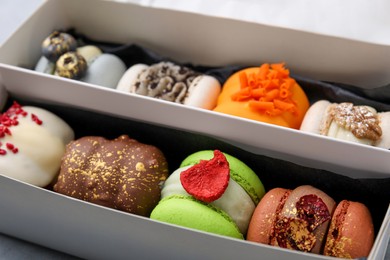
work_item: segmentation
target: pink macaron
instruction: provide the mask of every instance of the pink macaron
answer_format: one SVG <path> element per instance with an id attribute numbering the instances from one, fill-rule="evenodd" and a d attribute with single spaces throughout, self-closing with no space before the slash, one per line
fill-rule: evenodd
<path id="1" fill-rule="evenodd" d="M 362 203 L 343 200 L 338 204 L 329 196 L 321 190 L 309 185 L 303 185 L 292 190 L 281 188 L 274 188 L 266 193 L 256 208 L 252 216 L 247 233 L 247 240 L 254 242 L 276 246 L 284 248 L 313 253 L 345 258 L 352 258 L 367 257 L 373 245 L 374 237 L 374 230 L 372 218 L 367 207 Z"/>
<path id="2" fill-rule="evenodd" d="M 325 255 L 333 256 L 343 258 L 354 258 L 367 257 L 372 247 L 374 240 L 374 228 L 370 212 L 364 204 L 357 202 L 342 200 L 338 205 L 334 212 L 331 224 L 328 233 L 324 250 Z"/>
<path id="3" fill-rule="evenodd" d="M 257 206 L 252 216 L 247 235 L 247 240 L 264 244 L 274 244 L 275 237 L 274 230 L 274 226 L 277 220 L 277 218 L 283 208 L 286 201 L 292 190 L 280 188 L 274 188 L 266 193 L 260 202 Z"/>

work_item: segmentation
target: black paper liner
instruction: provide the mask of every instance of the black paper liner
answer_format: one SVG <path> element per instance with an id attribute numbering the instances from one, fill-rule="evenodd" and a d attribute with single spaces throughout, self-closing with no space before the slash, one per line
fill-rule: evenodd
<path id="1" fill-rule="evenodd" d="M 6 107 L 9 107 L 14 100 L 23 105 L 31 105 L 44 108 L 56 114 L 66 121 L 75 131 L 76 139 L 85 136 L 101 136 L 112 139 L 125 134 L 141 142 L 154 145 L 162 151 L 167 159 L 170 173 L 177 169 L 184 158 L 189 155 L 200 150 L 215 149 L 225 152 L 243 161 L 256 172 L 267 191 L 273 188 L 278 187 L 293 189 L 301 185 L 311 185 L 325 192 L 337 202 L 345 199 L 364 203 L 369 209 L 372 215 L 376 234 L 384 219 L 390 200 L 390 178 L 373 179 L 367 178 L 355 179 L 328 171 L 306 167 L 291 162 L 252 153 L 220 140 L 208 136 L 166 127 L 157 126 L 152 124 L 94 112 L 69 106 L 56 105 L 49 103 L 38 102 L 31 100 L 10 97 Z"/>

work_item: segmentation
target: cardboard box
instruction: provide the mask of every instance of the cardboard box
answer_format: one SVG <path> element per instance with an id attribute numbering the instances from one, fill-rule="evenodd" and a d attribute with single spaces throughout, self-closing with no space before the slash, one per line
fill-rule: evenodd
<path id="1" fill-rule="evenodd" d="M 0 175 L 0 203 L 1 213 L 0 232 L 20 238 L 87 259 L 119 259 L 128 258 L 147 259 L 158 257 L 177 259 L 252 259 L 263 255 L 268 259 L 328 259 L 322 256 L 283 249 L 229 238 L 162 223 L 142 217 L 95 205 L 59 194 L 47 189 L 40 188 Z M 224 142 L 208 136 L 133 120 L 120 116 L 112 115 L 110 111 L 98 113 L 93 110 L 75 108 L 64 99 L 63 102 L 42 101 L 28 97 L 20 98 L 11 94 L 8 101 L 15 100 L 22 104 L 35 105 L 48 109 L 58 115 L 71 125 L 78 137 L 89 135 L 97 135 L 112 138 L 125 133 L 141 142 L 153 144 L 161 149 L 167 158 L 170 170 L 176 169 L 184 157 L 192 151 L 217 148 L 245 161 L 259 176 L 267 190 L 276 187 L 293 188 L 300 185 L 309 184 L 319 188 L 338 201 L 342 198 L 351 198 L 365 203 L 372 212 L 376 229 L 376 237 L 375 244 L 368 259 L 383 259 L 389 238 L 390 221 L 390 212 L 386 201 L 378 202 L 377 197 L 367 200 L 369 190 L 364 186 L 373 180 L 368 181 L 361 187 L 361 183 L 351 178 L 329 172 L 323 172 L 293 164 L 288 162 L 251 153 Z M 377 180 L 378 188 L 386 191 L 386 184 L 381 184 L 381 180 Z M 348 191 L 343 190 L 348 186 Z"/>
<path id="2" fill-rule="evenodd" d="M 39 51 L 42 40 L 55 29 L 73 27 L 93 39 L 124 43 L 132 42 L 152 49 L 178 61 L 209 65 L 254 64 L 284 60 L 296 74 L 312 78 L 353 84 L 358 83 L 363 88 L 372 88 L 390 82 L 390 46 L 355 41 L 252 23 L 197 14 L 145 7 L 136 5 L 92 0 L 51 0 L 44 3 L 0 48 L 0 82 L 12 98 L 38 103 L 64 113 L 63 105 L 78 112 L 85 110 L 95 116 L 107 115 L 130 122 L 129 130 L 135 125 L 142 129 L 156 129 L 156 136 L 166 141 L 178 137 L 170 131 L 179 131 L 184 141 L 189 143 L 190 137 L 205 138 L 211 142 L 237 148 L 237 153 L 262 158 L 267 157 L 280 159 L 293 164 L 332 172 L 348 178 L 389 178 L 390 151 L 326 138 L 293 130 L 139 96 L 125 94 L 98 86 L 37 73 L 32 70 L 40 55 Z M 85 258 L 163 257 L 195 259 L 250 258 L 264 256 L 268 259 L 321 259 L 325 257 L 240 241 L 169 225 L 79 201 L 5 177 L 0 175 L 1 232 Z M 381 223 L 369 259 L 380 259 L 384 257 L 386 247 L 389 240 L 390 214 L 386 206 L 377 217 Z M 290 41 L 288 45 L 274 44 L 286 38 Z M 260 134 L 274 138 L 254 138 Z M 334 181 L 333 175 L 329 172 L 329 180 Z M 349 161 L 344 156 L 352 154 Z"/>

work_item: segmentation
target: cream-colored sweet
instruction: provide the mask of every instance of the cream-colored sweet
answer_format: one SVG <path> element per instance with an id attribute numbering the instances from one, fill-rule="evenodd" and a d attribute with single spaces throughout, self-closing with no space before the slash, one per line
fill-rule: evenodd
<path id="1" fill-rule="evenodd" d="M 132 93 L 134 92 L 134 88 L 133 86 L 137 79 L 140 74 L 147 70 L 148 66 L 144 64 L 137 64 L 130 67 L 121 78 L 116 88 L 117 90 L 122 91 L 128 93 Z"/>
<path id="2" fill-rule="evenodd" d="M 87 46 L 78 47 L 77 49 L 77 53 L 83 56 L 85 60 L 86 60 L 88 65 L 91 65 L 96 58 L 102 54 L 102 51 L 97 47 L 93 45 L 85 45 Z"/>
<path id="3" fill-rule="evenodd" d="M 74 132 L 68 124 L 56 115 L 46 110 L 35 107 L 22 107 L 14 104 L 7 112 L 2 115 L 0 125 L 1 129 L 0 134 L 0 173 L 6 176 L 41 187 L 48 185 L 57 175 L 60 167 L 61 159 L 65 151 L 65 145 L 74 138 Z M 9 123 L 9 118 L 18 123 Z"/>
<path id="4" fill-rule="evenodd" d="M 186 67 L 174 64 L 170 62 L 161 62 L 150 66 L 143 64 L 137 64 L 130 67 L 118 82 L 117 89 L 124 92 L 137 94 L 174 102 L 190 106 L 212 110 L 216 105 L 217 99 L 221 89 L 220 83 L 214 77 L 198 73 Z"/>
<path id="5" fill-rule="evenodd" d="M 380 139 L 375 143 L 375 146 L 387 149 L 390 149 L 390 132 L 389 134 L 390 128 L 390 112 L 381 112 L 383 113 L 378 113 L 378 116 L 380 124 L 382 131 L 382 135 Z"/>
<path id="6" fill-rule="evenodd" d="M 312 105 L 307 112 L 301 125 L 300 130 L 323 135 L 343 140 L 390 149 L 390 112 L 378 112 L 373 108 L 369 106 L 355 106 L 351 103 L 331 103 L 326 100 L 320 100 Z"/>
<path id="7" fill-rule="evenodd" d="M 255 208 L 255 205 L 251 198 L 245 190 L 237 183 L 231 178 L 230 178 L 228 186 L 226 190 L 222 196 L 218 199 L 210 203 L 220 209 L 227 213 L 234 221 L 238 227 L 242 234 L 246 234 L 250 219 Z M 162 199 L 169 196 L 174 195 L 185 195 L 190 196 L 183 187 L 180 180 L 180 173 L 191 167 L 192 166 L 185 166 L 174 171 L 165 182 L 162 190 L 161 195 Z"/>

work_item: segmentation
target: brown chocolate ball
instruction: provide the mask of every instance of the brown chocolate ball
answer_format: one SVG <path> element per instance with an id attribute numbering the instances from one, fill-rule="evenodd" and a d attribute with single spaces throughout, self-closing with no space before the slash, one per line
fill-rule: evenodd
<path id="1" fill-rule="evenodd" d="M 102 137 L 91 136 L 83 137 L 68 144 L 66 151 L 62 160 L 60 173 L 57 181 L 54 187 L 54 191 L 82 200 L 139 215 L 148 217 L 153 208 L 157 205 L 161 195 L 161 188 L 168 175 L 168 167 L 167 162 L 162 152 L 155 146 L 144 144 L 130 138 L 125 134 L 113 140 L 108 140 Z"/>
<path id="2" fill-rule="evenodd" d="M 87 63 L 83 56 L 82 56 L 76 52 L 68 52 L 60 56 L 56 63 L 55 75 L 71 79 L 79 79 L 83 76 L 84 76 L 87 70 Z"/>

